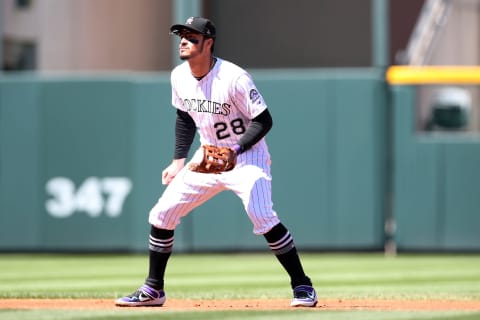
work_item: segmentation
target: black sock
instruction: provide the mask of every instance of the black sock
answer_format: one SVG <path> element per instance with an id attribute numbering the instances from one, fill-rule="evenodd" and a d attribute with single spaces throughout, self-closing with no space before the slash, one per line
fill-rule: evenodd
<path id="1" fill-rule="evenodd" d="M 155 289 L 159 290 L 164 288 L 164 276 L 168 260 L 172 252 L 174 239 L 174 230 L 161 229 L 151 226 L 151 229 L 149 239 L 149 273 L 145 283 Z"/>
<path id="2" fill-rule="evenodd" d="M 291 287 L 294 288 L 300 285 L 312 285 L 311 281 L 308 276 L 305 275 L 301 262 L 294 244 L 293 238 L 289 232 L 283 224 L 279 223 L 268 232 L 264 236 L 267 241 L 270 248 L 289 275 L 291 280 Z"/>

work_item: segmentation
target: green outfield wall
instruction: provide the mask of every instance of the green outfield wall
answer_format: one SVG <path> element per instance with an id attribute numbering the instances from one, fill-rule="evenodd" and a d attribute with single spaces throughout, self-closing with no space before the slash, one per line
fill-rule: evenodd
<path id="1" fill-rule="evenodd" d="M 251 70 L 272 114 L 275 123 L 267 138 L 272 156 L 273 190 L 274 208 L 295 237 L 298 248 L 317 250 L 359 249 L 378 250 L 384 248 L 384 216 L 394 214 L 397 221 L 395 238 L 400 249 L 480 249 L 478 183 L 479 143 L 474 139 L 447 139 L 418 137 L 413 133 L 414 88 L 406 86 L 387 86 L 382 69 L 360 69 L 278 70 L 271 71 Z M 0 251 L 146 251 L 149 230 L 148 212 L 164 189 L 161 183 L 161 171 L 170 163 L 173 153 L 175 112 L 170 103 L 169 73 L 149 74 L 81 75 L 4 75 L 0 77 Z M 239 200 L 232 193 L 224 192 L 187 216 L 176 230 L 176 251 L 267 250 L 263 237 L 256 236 Z"/>
<path id="2" fill-rule="evenodd" d="M 171 160 L 173 152 L 175 112 L 170 103 L 169 74 L 118 75 L 112 76 L 61 76 L 15 75 L 3 76 L 0 81 L 0 130 L 1 134 L 0 191 L 0 250 L 146 250 L 148 229 L 147 214 L 164 188 L 161 184 L 161 173 Z M 274 119 L 274 126 L 268 137 L 272 155 L 274 206 L 279 215 L 295 236 L 299 247 L 315 249 L 324 248 L 381 248 L 383 239 L 385 138 L 385 110 L 386 94 L 381 73 L 368 69 L 338 71 L 297 71 L 253 72 L 258 85 L 269 105 Z M 176 231 L 176 249 L 185 251 L 266 249 L 263 237 L 253 236 L 251 224 L 243 210 L 240 202 L 233 194 L 224 193 L 188 215 Z"/>
<path id="3" fill-rule="evenodd" d="M 480 250 L 480 136 L 468 134 L 436 133 L 418 133 L 415 127 L 415 110 L 417 86 L 409 85 L 394 85 L 392 89 L 392 100 L 393 116 L 395 120 L 393 140 L 395 165 L 394 178 L 394 202 L 393 209 L 397 225 L 396 240 L 398 247 L 405 250 Z"/>
<path id="4" fill-rule="evenodd" d="M 159 188 L 160 168 L 165 164 L 171 153 L 166 144 L 171 140 L 168 135 L 172 129 L 171 120 L 162 105 L 169 94 L 167 82 L 162 78 L 143 77 L 139 79 L 124 77 L 73 78 L 55 77 L 51 78 L 19 76 L 4 78 L 0 85 L 1 174 L 0 185 L 0 245 L 3 249 L 88 250 L 109 250 L 144 247 L 145 215 Z"/>

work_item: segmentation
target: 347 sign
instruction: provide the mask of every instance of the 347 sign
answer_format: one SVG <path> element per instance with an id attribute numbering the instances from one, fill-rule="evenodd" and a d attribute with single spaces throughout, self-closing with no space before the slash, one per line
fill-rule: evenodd
<path id="1" fill-rule="evenodd" d="M 46 186 L 46 192 L 49 197 L 46 201 L 45 205 L 47 213 L 56 218 L 65 218 L 70 216 L 77 212 L 83 212 L 92 217 L 98 217 L 103 213 L 109 217 L 117 217 L 121 214 L 125 201 L 132 189 L 132 183 L 130 179 L 125 177 L 106 177 L 102 178 L 96 177 L 89 177 L 77 187 L 71 179 L 64 177 L 54 177 L 47 181 Z"/>

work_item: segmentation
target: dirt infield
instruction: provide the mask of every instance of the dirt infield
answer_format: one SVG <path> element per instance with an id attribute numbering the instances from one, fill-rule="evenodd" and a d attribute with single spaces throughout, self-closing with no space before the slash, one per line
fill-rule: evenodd
<path id="1" fill-rule="evenodd" d="M 333 299 L 329 300 L 321 300 L 314 310 L 379 310 L 416 311 L 420 310 L 429 311 L 457 310 L 470 311 L 480 311 L 480 301 L 438 300 L 346 300 Z M 154 309 L 185 311 L 193 311 L 197 310 L 201 311 L 242 310 L 279 310 L 292 309 L 289 305 L 289 299 L 251 300 L 191 300 L 169 299 L 164 307 L 138 308 L 127 308 L 130 310 L 135 309 L 139 310 Z M 59 309 L 82 310 L 95 310 L 122 309 L 122 307 L 116 307 L 112 299 L 0 299 L 0 309 Z"/>

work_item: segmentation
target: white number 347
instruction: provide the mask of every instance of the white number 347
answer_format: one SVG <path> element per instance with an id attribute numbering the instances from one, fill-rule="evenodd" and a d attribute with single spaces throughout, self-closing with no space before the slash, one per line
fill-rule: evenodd
<path id="1" fill-rule="evenodd" d="M 108 217 L 117 217 L 121 214 L 123 207 L 125 201 L 132 188 L 132 184 L 129 178 L 123 177 L 107 177 L 103 178 L 93 177 L 89 177 L 77 188 L 71 179 L 64 177 L 55 177 L 46 182 L 46 192 L 52 197 L 47 200 L 45 204 L 47 212 L 52 216 L 58 218 L 65 218 L 70 216 L 77 211 L 86 213 L 92 217 L 99 217 L 103 211 Z"/>

